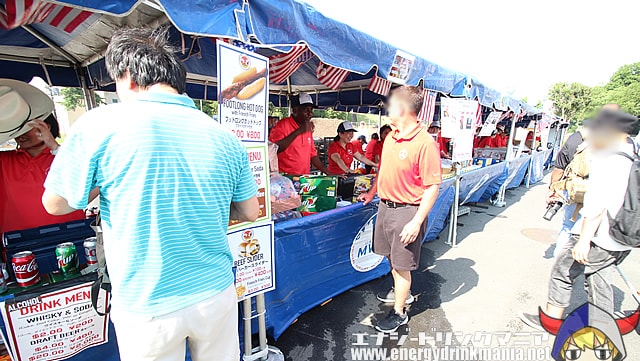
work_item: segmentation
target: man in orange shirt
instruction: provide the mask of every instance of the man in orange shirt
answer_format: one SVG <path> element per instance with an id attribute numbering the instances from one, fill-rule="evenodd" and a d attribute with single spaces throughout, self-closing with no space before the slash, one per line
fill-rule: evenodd
<path id="1" fill-rule="evenodd" d="M 409 300 L 411 284 L 411 271 L 417 269 L 419 264 L 421 244 L 426 230 L 427 217 L 437 198 L 441 176 L 441 165 L 438 147 L 434 140 L 420 124 L 417 117 L 423 102 L 423 90 L 413 86 L 403 86 L 393 91 L 388 103 L 388 113 L 394 129 L 387 138 L 382 153 L 379 174 L 375 183 L 369 192 L 360 196 L 360 200 L 367 204 L 371 202 L 377 191 L 381 199 L 374 232 L 373 249 L 375 253 L 388 257 L 391 264 L 395 288 L 386 297 L 393 298 L 394 306 L 387 317 L 377 322 L 375 328 L 382 332 L 395 332 L 399 327 L 408 323 L 409 318 L 405 311 L 405 304 Z"/>
<path id="2" fill-rule="evenodd" d="M 325 166 L 318 157 L 313 138 L 311 120 L 313 116 L 313 112 L 314 104 L 310 95 L 305 93 L 301 93 L 292 99 L 292 116 L 279 120 L 271 130 L 269 136 L 269 141 L 278 145 L 278 162 L 279 170 L 287 174 L 296 175 L 310 174 L 310 163 L 325 174 L 330 174 Z"/>

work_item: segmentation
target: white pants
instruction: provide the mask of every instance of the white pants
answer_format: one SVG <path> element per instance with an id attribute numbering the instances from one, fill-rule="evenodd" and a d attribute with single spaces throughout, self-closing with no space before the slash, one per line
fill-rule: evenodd
<path id="1" fill-rule="evenodd" d="M 196 304 L 169 314 L 158 317 L 151 317 L 128 313 L 121 309 L 112 309 L 111 318 L 115 327 L 121 361 L 185 361 L 186 347 L 188 341 L 192 361 L 236 361 L 240 360 L 238 333 L 238 316 L 237 301 L 235 289 L 233 285 L 220 294 Z"/>

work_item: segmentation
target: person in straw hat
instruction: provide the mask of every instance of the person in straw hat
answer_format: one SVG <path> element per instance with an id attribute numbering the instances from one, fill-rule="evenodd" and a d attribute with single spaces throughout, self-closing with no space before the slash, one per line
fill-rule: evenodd
<path id="1" fill-rule="evenodd" d="M 18 149 L 0 152 L 0 233 L 71 221 L 84 218 L 84 212 L 80 211 L 63 216 L 54 216 L 45 211 L 41 201 L 46 176 L 59 146 L 55 139 L 59 136 L 58 124 L 52 113 L 55 105 L 48 96 L 32 85 L 15 80 L 0 79 L 0 144 L 14 138 Z"/>

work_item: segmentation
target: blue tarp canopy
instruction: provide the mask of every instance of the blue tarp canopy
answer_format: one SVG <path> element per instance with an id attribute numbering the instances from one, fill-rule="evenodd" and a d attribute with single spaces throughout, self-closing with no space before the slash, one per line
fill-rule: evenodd
<path id="1" fill-rule="evenodd" d="M 112 82 L 107 76 L 101 59 L 113 30 L 125 26 L 169 24 L 175 42 L 181 46 L 181 53 L 189 74 L 188 91 L 192 97 L 216 99 L 216 69 L 215 38 L 225 38 L 253 44 L 259 53 L 269 56 L 288 51 L 294 44 L 306 44 L 314 55 L 289 78 L 292 90 L 314 93 L 321 105 L 357 111 L 373 112 L 384 98 L 366 89 L 374 74 L 386 79 L 395 58 L 397 48 L 337 21 L 326 17 L 304 2 L 295 0 L 194 0 L 188 1 L 168 0 L 140 1 L 66 0 L 53 3 L 42 2 L 49 7 L 47 15 L 30 24 L 18 23 L 6 26 L 9 30 L 0 30 L 0 76 L 28 80 L 32 76 L 39 76 L 57 86 L 81 86 L 82 76 L 87 78 L 88 85 L 97 89 L 112 90 Z M 416 56 L 406 84 L 420 85 L 443 94 L 477 99 L 482 105 L 504 110 L 508 109 L 535 114 L 538 110 L 518 100 L 507 97 L 469 76 L 446 68 Z M 320 62 L 350 71 L 349 75 L 339 90 L 333 90 L 321 84 L 317 79 L 316 70 Z M 271 84 L 272 102 L 279 103 L 289 90 L 287 84 Z M 5 8 L 6 3 L 25 3 L 17 0 L 0 0 L 0 6 Z"/>

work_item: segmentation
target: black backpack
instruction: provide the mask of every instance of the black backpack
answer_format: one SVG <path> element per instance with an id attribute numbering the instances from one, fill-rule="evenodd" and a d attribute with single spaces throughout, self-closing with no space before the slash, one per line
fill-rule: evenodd
<path id="1" fill-rule="evenodd" d="M 613 218 L 608 212 L 608 216 L 610 228 L 609 232 L 611 237 L 619 243 L 631 247 L 640 247 L 640 160 L 636 155 L 632 156 L 622 152 L 617 154 L 625 157 L 633 162 L 630 173 L 627 190 L 625 196 L 623 205 L 617 215 Z"/>

